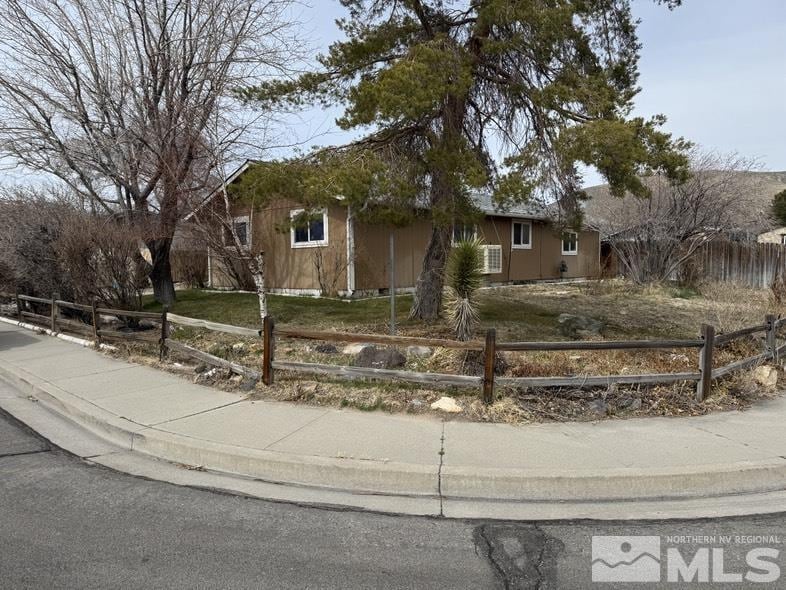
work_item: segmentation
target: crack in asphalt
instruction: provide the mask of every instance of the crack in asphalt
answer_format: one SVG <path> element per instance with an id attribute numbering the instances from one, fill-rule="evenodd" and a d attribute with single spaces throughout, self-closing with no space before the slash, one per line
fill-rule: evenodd
<path id="1" fill-rule="evenodd" d="M 502 587 L 506 590 L 551 590 L 557 588 L 556 573 L 557 569 L 556 558 L 564 549 L 563 543 L 557 539 L 548 535 L 535 524 L 498 523 L 488 523 L 476 527 L 473 532 L 476 553 L 482 553 L 489 562 Z"/>
<path id="2" fill-rule="evenodd" d="M 40 450 L 26 451 L 15 452 L 7 453 L 0 453 L 0 459 L 11 457 L 16 457 L 20 456 L 31 455 L 50 452 L 52 449 L 38 449 Z"/>
<path id="3" fill-rule="evenodd" d="M 442 471 L 444 463 L 445 447 L 445 421 L 442 422 L 441 445 L 439 453 L 438 480 L 438 485 L 437 489 L 439 501 L 439 516 L 444 518 L 443 502 L 444 498 L 442 492 Z"/>

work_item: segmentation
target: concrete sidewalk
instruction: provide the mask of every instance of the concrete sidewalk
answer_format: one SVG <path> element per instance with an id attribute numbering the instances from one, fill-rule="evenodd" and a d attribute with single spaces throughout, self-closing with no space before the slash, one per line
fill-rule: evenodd
<path id="1" fill-rule="evenodd" d="M 308 498 L 384 510 L 453 516 L 515 518 L 652 518 L 786 511 L 786 397 L 758 405 L 753 410 L 679 419 L 639 419 L 516 426 L 474 423 L 247 400 L 239 395 L 203 387 L 166 373 L 109 358 L 92 350 L 0 322 L 0 376 L 25 395 L 0 395 L 0 406 L 23 420 L 33 402 L 65 417 L 113 446 L 111 451 L 97 453 L 91 459 L 119 469 L 145 455 L 217 474 L 231 474 L 266 482 L 282 498 L 281 488 L 298 490 Z"/>

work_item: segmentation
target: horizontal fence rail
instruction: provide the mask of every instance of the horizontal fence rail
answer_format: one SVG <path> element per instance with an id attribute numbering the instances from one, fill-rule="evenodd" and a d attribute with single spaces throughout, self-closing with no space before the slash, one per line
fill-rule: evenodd
<path id="1" fill-rule="evenodd" d="M 691 348 L 701 348 L 704 340 L 645 340 L 643 341 L 578 341 L 556 342 L 519 342 L 499 343 L 496 347 L 498 351 L 551 351 L 574 350 L 615 350 L 648 349 Z"/>
<path id="2" fill-rule="evenodd" d="M 615 384 L 664 384 L 678 382 L 696 382 L 696 401 L 701 401 L 709 394 L 712 381 L 771 360 L 777 361 L 786 351 L 786 343 L 778 345 L 778 331 L 786 327 L 786 319 L 767 314 L 763 323 L 716 335 L 713 326 L 703 324 L 700 339 L 670 340 L 526 342 L 497 342 L 495 329 L 488 330 L 484 341 L 460 341 L 447 339 L 278 328 L 271 317 L 264 318 L 262 329 L 237 326 L 173 314 L 165 307 L 161 313 L 133 310 L 123 310 L 99 307 L 94 302 L 87 304 L 64 301 L 55 295 L 51 299 L 0 292 L 0 297 L 15 301 L 17 320 L 27 319 L 47 326 L 54 332 L 64 329 L 91 335 L 97 345 L 104 339 L 122 339 L 158 343 L 160 359 L 173 351 L 269 385 L 274 382 L 274 371 L 332 376 L 344 379 L 374 379 L 406 382 L 422 385 L 479 388 L 484 402 L 492 402 L 495 386 L 511 388 L 577 388 L 609 386 Z M 495 375 L 496 356 L 500 352 L 512 352 L 586 350 L 638 350 L 693 348 L 699 349 L 699 367 L 691 372 L 612 375 L 577 375 L 546 377 L 508 377 Z M 275 359 L 276 340 L 280 338 L 397 346 L 412 345 L 482 352 L 483 375 L 463 375 L 325 364 Z M 169 334 L 171 324 L 254 338 L 262 338 L 262 371 L 256 370 L 205 352 L 171 338 Z M 761 353 L 718 367 L 713 366 L 714 350 L 735 340 L 763 333 L 764 349 Z M 102 326 L 102 315 L 152 320 L 160 323 L 160 329 L 120 331 Z M 83 321 L 88 316 L 91 323 L 61 316 L 63 308 L 81 312 Z M 50 316 L 31 311 L 30 303 L 49 306 Z"/>
<path id="3" fill-rule="evenodd" d="M 482 351 L 484 347 L 484 343 L 477 341 L 462 341 L 417 337 L 378 335 L 323 331 L 312 331 L 296 329 L 276 329 L 276 336 L 288 338 L 353 343 L 374 343 L 400 345 L 418 345 L 447 348 L 452 349 Z"/>

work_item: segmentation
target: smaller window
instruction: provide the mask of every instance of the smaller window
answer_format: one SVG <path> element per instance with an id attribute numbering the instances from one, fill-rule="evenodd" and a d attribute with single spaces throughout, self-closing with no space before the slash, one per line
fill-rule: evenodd
<path id="1" fill-rule="evenodd" d="M 473 224 L 454 224 L 453 229 L 453 244 L 455 244 L 464 241 L 470 241 L 476 239 L 477 235 L 477 226 Z"/>
<path id="2" fill-rule="evenodd" d="M 293 223 L 291 230 L 291 246 L 294 248 L 324 246 L 328 244 L 327 230 L 328 226 L 327 213 L 325 210 L 313 212 L 305 216 L 305 210 L 294 210 L 289 213 Z"/>
<path id="3" fill-rule="evenodd" d="M 515 249 L 532 249 L 532 226 L 530 221 L 512 221 L 512 247 Z"/>
<path id="4" fill-rule="evenodd" d="M 568 232 L 563 235 L 562 240 L 562 255 L 576 255 L 578 251 L 578 237 L 576 232 Z"/>
<path id="5" fill-rule="evenodd" d="M 235 233 L 241 245 L 246 246 L 248 245 L 248 225 L 246 221 L 235 221 L 233 224 Z"/>
<path id="6" fill-rule="evenodd" d="M 248 216 L 233 217 L 232 224 L 232 230 L 237 237 L 241 246 L 250 246 L 250 225 Z M 233 239 L 231 235 L 229 235 L 229 231 L 227 228 L 224 242 L 228 244 L 233 243 Z"/>

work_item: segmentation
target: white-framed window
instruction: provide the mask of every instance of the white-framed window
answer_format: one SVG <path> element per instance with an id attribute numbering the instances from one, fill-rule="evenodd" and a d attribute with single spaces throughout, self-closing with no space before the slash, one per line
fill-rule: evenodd
<path id="1" fill-rule="evenodd" d="M 291 232 L 291 248 L 301 248 L 325 246 L 328 244 L 328 218 L 326 210 L 320 210 L 311 212 L 306 215 L 306 211 L 302 209 L 290 211 L 290 217 L 292 221 Z"/>
<path id="2" fill-rule="evenodd" d="M 232 228 L 239 241 L 241 246 L 250 246 L 251 238 L 251 229 L 249 216 L 239 216 L 232 219 Z M 231 238 L 226 241 L 231 242 Z"/>
<path id="3" fill-rule="evenodd" d="M 483 274 L 498 274 L 502 272 L 502 245 L 482 245 L 483 257 Z"/>
<path id="4" fill-rule="evenodd" d="M 513 249 L 532 249 L 532 225 L 531 221 L 517 220 L 512 220 L 512 230 L 511 243 Z"/>
<path id="5" fill-rule="evenodd" d="M 786 245 L 786 234 L 783 234 L 779 237 L 781 237 L 781 243 L 782 245 Z"/>
<path id="6" fill-rule="evenodd" d="M 562 255 L 577 255 L 578 251 L 578 234 L 575 232 L 567 232 L 563 234 L 562 241 Z"/>
<path id="7" fill-rule="evenodd" d="M 454 224 L 453 229 L 452 242 L 454 245 L 463 241 L 470 241 L 476 239 L 478 234 L 478 229 L 476 224 Z"/>

